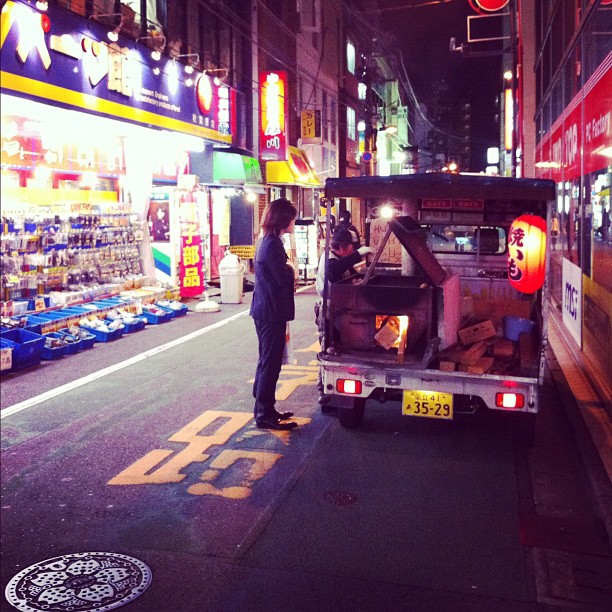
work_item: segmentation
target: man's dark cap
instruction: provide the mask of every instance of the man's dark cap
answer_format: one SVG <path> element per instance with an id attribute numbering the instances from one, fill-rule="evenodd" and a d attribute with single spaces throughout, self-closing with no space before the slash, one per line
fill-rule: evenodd
<path id="1" fill-rule="evenodd" d="M 335 249 L 339 248 L 343 244 L 352 244 L 353 240 L 353 236 L 349 230 L 342 228 L 338 228 L 334 233 L 331 240 L 331 248 Z"/>

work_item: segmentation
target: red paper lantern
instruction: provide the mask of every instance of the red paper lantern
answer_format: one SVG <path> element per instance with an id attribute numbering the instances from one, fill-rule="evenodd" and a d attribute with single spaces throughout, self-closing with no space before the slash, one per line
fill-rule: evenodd
<path id="1" fill-rule="evenodd" d="M 523 293 L 530 294 L 535 292 L 543 285 L 545 276 L 546 240 L 546 222 L 543 218 L 533 215 L 522 215 L 513 221 L 510 230 L 508 241 L 508 277 L 512 286 Z"/>

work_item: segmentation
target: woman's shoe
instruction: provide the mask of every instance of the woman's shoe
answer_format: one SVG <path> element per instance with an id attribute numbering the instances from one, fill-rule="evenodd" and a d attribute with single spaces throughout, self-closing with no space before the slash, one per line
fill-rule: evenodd
<path id="1" fill-rule="evenodd" d="M 284 423 L 279 420 L 274 418 L 267 419 L 263 419 L 256 420 L 256 424 L 257 428 L 261 429 L 282 430 L 291 430 L 295 428 L 298 424 L 294 422 Z"/>

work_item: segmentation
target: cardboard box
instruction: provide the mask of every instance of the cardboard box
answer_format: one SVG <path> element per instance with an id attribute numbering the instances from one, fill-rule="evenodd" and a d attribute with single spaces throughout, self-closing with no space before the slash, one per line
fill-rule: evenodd
<path id="1" fill-rule="evenodd" d="M 460 340 L 463 345 L 467 345 L 487 339 L 495 337 L 496 333 L 495 327 L 490 319 L 481 322 L 459 330 L 457 332 Z"/>

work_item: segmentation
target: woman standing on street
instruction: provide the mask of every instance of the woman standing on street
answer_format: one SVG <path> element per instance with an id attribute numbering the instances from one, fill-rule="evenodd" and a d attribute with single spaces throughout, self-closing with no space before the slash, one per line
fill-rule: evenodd
<path id="1" fill-rule="evenodd" d="M 257 427 L 264 429 L 289 430 L 297 426 L 296 422 L 281 422 L 293 416 L 292 412 L 280 413 L 275 409 L 275 391 L 281 368 L 285 343 L 287 322 L 293 320 L 295 315 L 294 294 L 294 269 L 288 262 L 288 258 L 281 238 L 283 234 L 293 232 L 297 210 L 290 201 L 284 198 L 279 198 L 269 203 L 263 213 L 261 225 L 262 235 L 257 244 L 254 261 L 255 284 L 250 313 L 254 321 L 258 338 L 259 354 L 253 389 L 255 400 L 254 414 Z"/>

